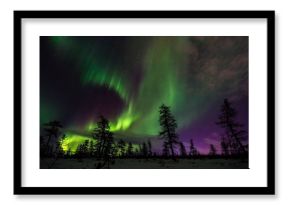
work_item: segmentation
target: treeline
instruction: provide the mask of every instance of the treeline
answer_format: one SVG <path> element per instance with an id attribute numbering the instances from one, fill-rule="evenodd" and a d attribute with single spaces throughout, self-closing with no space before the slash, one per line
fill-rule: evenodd
<path id="1" fill-rule="evenodd" d="M 134 145 L 130 142 L 126 142 L 122 140 L 113 143 L 111 150 L 112 150 L 111 155 L 115 158 L 171 158 L 171 155 L 167 151 L 163 152 L 153 152 L 152 150 L 151 141 L 149 140 L 140 144 L 134 144 Z M 106 155 L 106 153 L 101 154 L 97 151 L 101 144 L 92 140 L 85 140 L 84 143 L 78 145 L 77 150 L 73 153 L 69 150 L 66 152 L 62 152 L 60 156 L 67 158 L 95 158 L 99 159 Z M 190 147 L 190 151 L 187 152 L 185 147 L 181 141 L 179 144 L 179 149 L 176 153 L 176 157 L 180 158 L 193 158 L 201 155 L 194 146 L 193 143 Z"/>
<path id="2" fill-rule="evenodd" d="M 95 158 L 104 161 L 105 164 L 109 164 L 116 158 L 170 158 L 174 159 L 179 158 L 191 158 L 214 157 L 247 157 L 248 153 L 248 146 L 242 144 L 243 139 L 246 139 L 247 133 L 242 129 L 242 125 L 236 122 L 235 120 L 237 113 L 235 109 L 231 105 L 227 99 L 225 99 L 221 107 L 221 111 L 216 124 L 220 126 L 224 129 L 224 133 L 221 137 L 219 151 L 217 150 L 216 145 L 210 144 L 208 154 L 204 155 L 200 154 L 192 139 L 189 142 L 189 146 L 186 150 L 185 144 L 180 140 L 176 131 L 177 127 L 177 123 L 168 106 L 162 104 L 159 109 L 159 118 L 160 130 L 159 134 L 160 138 L 163 142 L 162 147 L 158 153 L 153 151 L 151 141 L 149 140 L 140 144 L 135 144 L 121 140 L 114 139 L 114 135 L 110 130 L 109 122 L 104 116 L 100 116 L 92 133 L 92 139 L 84 141 L 84 143 L 78 145 L 77 149 L 73 153 L 71 149 L 64 151 L 62 146 L 66 136 L 61 134 L 62 124 L 58 121 L 54 121 L 44 124 L 45 136 L 41 136 L 40 141 L 40 154 L 42 158 L 48 157 L 59 158 L 75 158 L 79 159 L 88 158 Z"/>

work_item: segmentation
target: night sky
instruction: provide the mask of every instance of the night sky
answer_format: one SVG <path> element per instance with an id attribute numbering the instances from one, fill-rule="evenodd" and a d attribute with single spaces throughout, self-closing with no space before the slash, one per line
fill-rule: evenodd
<path id="1" fill-rule="evenodd" d="M 76 144 L 89 137 L 100 114 L 104 116 L 111 121 L 111 130 L 115 135 L 115 139 L 121 138 L 134 143 L 141 143 L 150 139 L 154 150 L 160 151 L 162 142 L 158 136 L 160 128 L 159 123 L 159 106 L 164 103 L 170 107 L 177 121 L 179 138 L 188 148 L 190 139 L 194 141 L 197 148 L 201 153 L 208 153 L 209 144 L 216 145 L 218 151 L 221 135 L 225 132 L 216 123 L 224 99 L 228 98 L 238 113 L 237 121 L 244 125 L 244 129 L 248 132 L 248 37 L 188 37 L 184 36 L 176 37 L 125 36 L 119 37 L 102 36 L 90 37 L 40 37 L 40 124 L 55 120 L 61 121 L 69 141 Z"/>

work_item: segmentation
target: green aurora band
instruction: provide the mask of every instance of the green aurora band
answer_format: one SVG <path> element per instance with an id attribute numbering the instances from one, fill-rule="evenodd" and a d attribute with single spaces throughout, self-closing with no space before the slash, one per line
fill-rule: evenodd
<path id="1" fill-rule="evenodd" d="M 62 150 L 66 152 L 70 152 L 72 154 L 76 153 L 77 149 L 79 145 L 84 143 L 85 141 L 89 141 L 89 145 L 91 142 L 96 143 L 96 140 L 90 137 L 79 134 L 76 134 L 72 132 L 67 132 L 67 134 L 65 138 L 61 141 L 61 146 Z M 137 144 L 132 144 L 133 149 L 138 149 L 139 147 L 139 145 Z M 118 150 L 117 155 L 120 155 L 120 150 Z M 128 148 L 128 144 L 127 145 L 126 143 L 125 148 Z"/>
<path id="2" fill-rule="evenodd" d="M 155 110 L 163 103 L 170 105 L 174 112 L 178 105 L 178 101 L 182 101 L 183 97 L 180 91 L 182 90 L 176 67 L 183 64 L 183 58 L 178 50 L 184 42 L 184 38 L 177 39 L 174 43 L 171 38 L 159 38 L 152 41 L 145 57 L 143 78 L 139 89 L 137 97 L 130 96 L 129 90 L 129 85 L 126 85 L 122 77 L 122 74 L 116 72 L 110 73 L 110 69 L 102 69 L 93 58 L 89 56 L 83 61 L 87 62 L 86 67 L 88 68 L 83 78 L 84 84 L 92 84 L 106 86 L 118 93 L 121 98 L 126 102 L 127 106 L 119 117 L 115 121 L 111 123 L 111 131 L 124 131 L 130 128 L 132 132 L 140 134 L 155 135 L 158 133 L 158 125 L 155 124 L 158 120 L 158 114 Z M 140 116 L 142 116 L 142 123 L 133 124 L 137 121 Z"/>
<path id="3" fill-rule="evenodd" d="M 66 132 L 66 136 L 61 142 L 61 148 L 66 152 L 70 151 L 71 153 L 75 153 L 79 145 L 80 144 L 84 143 L 87 139 L 90 143 L 90 141 L 96 141 L 90 137 L 89 137 L 82 135 L 69 132 L 67 134 Z"/>

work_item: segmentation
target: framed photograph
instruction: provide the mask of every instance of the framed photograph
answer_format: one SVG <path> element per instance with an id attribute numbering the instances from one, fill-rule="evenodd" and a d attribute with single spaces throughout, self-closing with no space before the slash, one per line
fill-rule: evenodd
<path id="1" fill-rule="evenodd" d="M 275 135 L 275 65 L 274 61 L 275 45 L 274 11 L 14 11 L 14 194 L 275 194 L 275 165 L 274 161 Z"/>

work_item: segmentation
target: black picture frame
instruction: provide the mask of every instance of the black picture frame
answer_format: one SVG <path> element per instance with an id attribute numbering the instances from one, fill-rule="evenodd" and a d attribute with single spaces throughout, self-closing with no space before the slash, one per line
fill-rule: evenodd
<path id="1" fill-rule="evenodd" d="M 207 194 L 218 195 L 222 194 L 233 195 L 239 195 L 244 194 L 251 195 L 255 194 L 264 195 L 275 194 L 275 101 L 275 11 L 14 11 L 14 194 L 21 195 L 26 195 L 30 194 L 39 195 L 53 194 L 57 195 L 64 194 L 94 194 L 109 195 L 107 194 L 122 195 L 126 194 L 135 195 L 191 195 L 195 194 L 202 195 Z M 21 157 L 21 152 L 22 135 L 21 133 L 22 123 L 21 119 L 22 115 L 21 105 L 22 107 L 22 96 L 21 89 L 22 85 L 21 78 L 22 74 L 21 65 L 21 20 L 25 18 L 39 18 L 43 19 L 48 18 L 144 18 L 217 18 L 226 19 L 230 18 L 237 19 L 249 18 L 258 19 L 267 19 L 267 135 L 267 186 L 265 187 L 22 187 L 22 173 L 21 168 L 22 164 Z"/>

